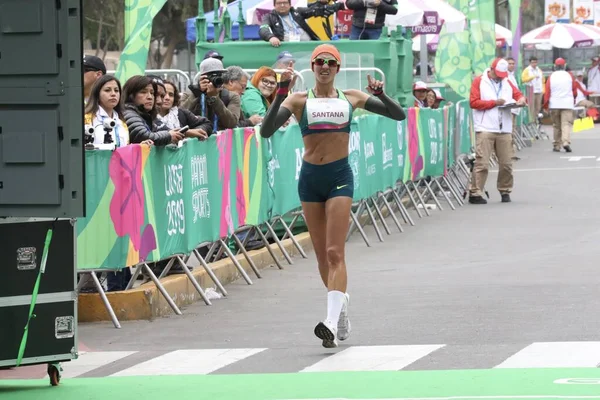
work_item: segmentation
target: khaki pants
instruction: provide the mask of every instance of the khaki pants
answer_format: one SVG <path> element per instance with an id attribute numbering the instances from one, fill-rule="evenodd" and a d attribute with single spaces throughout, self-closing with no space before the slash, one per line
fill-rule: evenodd
<path id="1" fill-rule="evenodd" d="M 543 94 L 541 93 L 535 93 L 533 96 L 533 100 L 531 104 L 529 105 L 529 109 L 530 113 L 533 118 L 534 122 L 538 120 L 538 114 L 540 113 L 542 106 Z"/>
<path id="2" fill-rule="evenodd" d="M 507 133 L 476 132 L 476 158 L 471 183 L 471 196 L 483 196 L 485 184 L 487 180 L 491 154 L 494 150 L 498 159 L 499 169 L 497 184 L 497 190 L 501 193 L 511 193 L 513 186 L 512 159 L 514 152 L 512 144 L 512 133 Z"/>
<path id="3" fill-rule="evenodd" d="M 586 109 L 594 107 L 595 105 L 592 101 L 585 99 L 577 103 L 576 106 L 581 107 L 585 107 Z"/>
<path id="4" fill-rule="evenodd" d="M 555 149 L 559 149 L 563 146 L 570 145 L 570 138 L 572 130 L 573 124 L 573 109 L 550 109 L 550 114 L 553 124 L 554 136 L 554 140 L 553 145 Z"/>

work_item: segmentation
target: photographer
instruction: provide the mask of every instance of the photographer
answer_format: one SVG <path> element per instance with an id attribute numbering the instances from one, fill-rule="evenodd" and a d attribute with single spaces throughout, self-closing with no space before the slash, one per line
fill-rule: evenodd
<path id="1" fill-rule="evenodd" d="M 181 96 L 181 107 L 189 110 L 196 115 L 205 117 L 211 121 L 212 128 L 215 133 L 219 130 L 232 129 L 237 126 L 240 116 L 241 111 L 240 106 L 240 97 L 235 93 L 229 91 L 223 87 L 223 74 L 225 70 L 221 61 L 215 58 L 206 58 L 200 65 L 200 70 L 201 76 L 198 84 L 190 85 L 187 91 Z"/>

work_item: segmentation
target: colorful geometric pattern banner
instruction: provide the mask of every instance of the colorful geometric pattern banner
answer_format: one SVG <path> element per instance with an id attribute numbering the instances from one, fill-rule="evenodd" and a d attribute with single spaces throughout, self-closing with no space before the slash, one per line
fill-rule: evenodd
<path id="1" fill-rule="evenodd" d="M 509 7 L 511 20 L 510 27 L 513 33 L 513 41 L 511 45 L 512 46 L 511 55 L 515 60 L 516 63 L 515 68 L 516 71 L 522 71 L 523 67 L 522 60 L 521 47 L 520 43 L 522 34 L 522 17 L 521 0 L 509 0 Z M 515 74 L 518 83 L 521 83 L 520 74 Z"/>
<path id="2" fill-rule="evenodd" d="M 472 80 L 472 57 L 471 36 L 468 30 L 455 33 L 447 33 L 443 26 L 439 36 L 435 60 L 435 67 L 437 80 L 448 85 L 456 94 L 465 99 L 469 97 L 470 88 Z M 460 11 L 466 16 L 469 17 L 469 0 L 447 0 L 448 4 Z"/>
<path id="3" fill-rule="evenodd" d="M 115 76 L 124 84 L 129 78 L 135 75 L 144 75 L 146 67 L 152 29 L 152 23 L 154 18 L 166 3 L 166 0 L 125 0 L 125 11 L 124 15 L 125 23 L 125 46 L 120 58 Z"/>
<path id="4" fill-rule="evenodd" d="M 176 254 L 187 254 L 200 244 L 229 236 L 239 227 L 245 225 L 258 225 L 277 215 L 282 215 L 300 207 L 297 186 L 304 148 L 298 124 L 292 124 L 269 139 L 261 138 L 258 127 L 223 131 L 205 141 L 188 140 L 182 146 L 150 147 L 143 145 L 131 145 L 113 151 L 86 151 L 86 203 L 88 216 L 77 221 L 77 260 L 79 269 L 118 269 L 145 261 L 157 261 Z M 362 115 L 354 119 L 349 137 L 349 161 L 354 174 L 355 200 L 361 200 L 393 186 L 400 180 L 407 181 L 429 176 L 443 176 L 449 164 L 458 154 L 470 152 L 472 144 L 468 108 L 454 105 L 445 110 L 407 109 L 408 118 L 401 122 L 374 115 Z"/>
<path id="5" fill-rule="evenodd" d="M 471 42 L 473 58 L 472 61 L 472 72 L 477 75 L 481 73 L 490 66 L 496 55 L 495 18 L 495 6 L 493 0 L 479 0 L 471 2 L 468 17 L 471 34 Z"/>

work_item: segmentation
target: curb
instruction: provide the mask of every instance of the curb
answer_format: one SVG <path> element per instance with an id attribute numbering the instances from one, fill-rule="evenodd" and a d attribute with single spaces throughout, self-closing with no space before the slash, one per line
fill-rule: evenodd
<path id="1" fill-rule="evenodd" d="M 107 292 L 107 297 L 119 321 L 130 320 L 149 320 L 173 314 L 172 310 L 155 286 L 151 281 L 136 288 L 127 291 Z M 168 276 L 161 279 L 161 283 L 178 307 L 191 304 L 202 299 L 185 274 Z M 78 306 L 79 322 L 88 322 L 107 321 L 111 320 L 99 295 L 95 293 L 81 293 L 78 297 Z M 209 264 L 213 272 L 224 286 L 242 277 L 229 257 Z M 266 247 L 257 250 L 248 251 L 257 268 L 261 270 L 276 265 Z M 214 283 L 196 259 L 192 257 L 188 263 L 195 267 L 192 274 L 202 288 L 215 287 Z M 301 247 L 307 252 L 312 251 L 312 244 L 309 233 L 305 232 L 295 236 Z M 244 256 L 241 254 L 236 257 L 255 285 L 258 280 Z M 289 238 L 281 242 L 291 257 L 300 254 Z M 284 267 L 288 265 L 277 244 L 273 243 L 270 246 Z"/>

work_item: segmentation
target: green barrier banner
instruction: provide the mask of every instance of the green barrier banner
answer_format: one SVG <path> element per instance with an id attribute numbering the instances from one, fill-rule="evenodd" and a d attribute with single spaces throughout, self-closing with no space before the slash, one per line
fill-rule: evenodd
<path id="1" fill-rule="evenodd" d="M 177 253 L 188 253 L 199 244 L 227 236 L 244 224 L 255 225 L 269 218 L 271 196 L 266 185 L 267 173 L 263 151 L 263 141 L 252 128 L 226 131 L 205 142 L 187 141 L 181 148 L 132 145 L 113 151 L 86 151 L 87 182 L 86 187 L 88 217 L 78 220 L 78 269 L 109 268 L 120 268 L 137 264 L 143 261 L 156 261 Z"/>
<path id="2" fill-rule="evenodd" d="M 423 176 L 431 176 L 435 177 L 444 175 L 445 171 L 445 167 L 446 157 L 444 153 L 446 148 L 445 141 L 447 141 L 447 135 L 444 131 L 444 115 L 443 110 L 425 109 L 419 109 L 419 115 L 418 120 L 420 128 L 419 136 L 423 138 L 424 156 L 425 164 Z"/>
<path id="3" fill-rule="evenodd" d="M 458 142 L 456 132 L 457 128 L 456 119 L 457 108 L 455 105 L 451 107 L 445 107 L 444 110 L 445 124 L 445 128 L 444 132 L 448 133 L 447 148 L 444 154 L 447 154 L 447 159 L 445 164 L 446 168 L 452 166 L 454 163 L 456 158 L 459 154 L 459 150 L 457 146 Z"/>
<path id="4" fill-rule="evenodd" d="M 270 139 L 261 138 L 257 127 L 219 132 L 206 141 L 188 140 L 181 146 L 152 147 L 133 144 L 113 151 L 86 151 L 86 201 L 88 216 L 77 222 L 78 269 L 118 269 L 145 261 L 157 261 L 176 254 L 188 254 L 201 243 L 227 237 L 242 225 L 258 225 L 277 215 L 283 215 L 300 207 L 297 188 L 304 148 L 298 124 L 293 124 L 279 131 Z M 449 147 L 462 148 L 463 132 L 458 135 L 448 135 L 454 129 L 452 123 L 446 121 L 444 114 L 457 112 L 453 106 L 450 110 L 407 109 L 408 119 L 400 122 L 374 115 L 362 115 L 353 120 L 349 141 L 349 161 L 355 178 L 355 200 L 361 200 L 394 186 L 398 180 L 408 181 L 427 176 L 442 176 L 449 162 Z M 451 141 L 460 138 L 460 146 Z M 470 141 L 468 127 L 466 140 Z"/>
<path id="5" fill-rule="evenodd" d="M 466 154 L 471 152 L 471 148 L 475 142 L 474 137 L 473 124 L 471 123 L 472 115 L 470 107 L 468 105 L 467 101 L 462 101 L 457 104 L 457 123 L 458 127 L 457 131 L 459 144 L 459 154 Z"/>

